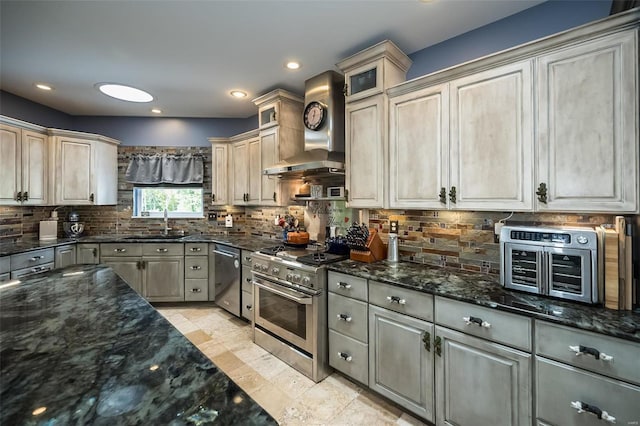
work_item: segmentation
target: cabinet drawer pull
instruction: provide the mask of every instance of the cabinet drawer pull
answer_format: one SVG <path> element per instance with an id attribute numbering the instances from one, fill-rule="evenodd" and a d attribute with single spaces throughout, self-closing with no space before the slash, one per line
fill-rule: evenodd
<path id="1" fill-rule="evenodd" d="M 607 355 L 604 353 L 597 350 L 597 349 L 580 345 L 578 346 L 569 346 L 569 350 L 573 351 L 577 356 L 585 354 L 592 355 L 596 360 L 609 361 L 613 361 L 613 356 Z"/>
<path id="2" fill-rule="evenodd" d="M 40 267 L 35 267 L 30 270 L 30 271 L 34 273 L 39 272 L 40 272 L 47 269 L 47 267 L 43 266 L 38 266 Z"/>
<path id="3" fill-rule="evenodd" d="M 350 284 L 343 282 L 337 282 L 336 284 L 338 288 L 349 289 L 352 287 L 351 284 Z"/>
<path id="4" fill-rule="evenodd" d="M 34 256 L 29 259 L 29 261 L 34 262 L 40 260 L 44 258 L 44 256 L 40 255 L 36 255 L 38 256 Z"/>
<path id="5" fill-rule="evenodd" d="M 190 290 L 193 293 L 199 293 L 203 291 L 199 288 L 194 288 Z"/>
<path id="6" fill-rule="evenodd" d="M 342 352 L 338 352 L 338 356 L 347 362 L 351 362 L 352 360 L 352 356 L 347 353 Z"/>
<path id="7" fill-rule="evenodd" d="M 198 270 L 203 269 L 200 266 L 196 265 L 192 266 L 189 268 L 192 270 Z"/>
<path id="8" fill-rule="evenodd" d="M 337 314 L 338 321 L 339 320 L 341 320 L 346 322 L 350 322 L 352 321 L 352 317 L 347 314 Z"/>
<path id="9" fill-rule="evenodd" d="M 193 252 L 200 252 L 201 250 L 201 248 L 199 247 L 194 247 L 190 248 L 190 251 Z"/>
<path id="10" fill-rule="evenodd" d="M 396 296 L 387 296 L 386 299 L 388 301 L 391 303 L 396 303 L 401 305 L 405 305 L 406 304 L 406 300 Z"/>
<path id="11" fill-rule="evenodd" d="M 124 248 L 115 248 L 113 251 L 117 253 L 122 253 L 126 252 L 126 249 Z"/>
<path id="12" fill-rule="evenodd" d="M 594 415 L 599 419 L 611 423 L 616 423 L 616 418 L 610 415 L 605 411 L 601 409 L 594 405 L 592 405 L 579 401 L 573 401 L 569 404 L 577 410 L 578 414 L 586 412 L 590 413 Z"/>
<path id="13" fill-rule="evenodd" d="M 161 253 L 167 252 L 169 250 L 166 248 L 159 248 L 155 250 L 158 252 Z"/>
<path id="14" fill-rule="evenodd" d="M 478 325 L 479 327 L 490 328 L 491 324 L 485 321 L 480 318 L 471 316 L 467 316 L 469 317 L 463 317 L 463 319 L 466 323 L 468 325 L 473 323 L 474 324 Z"/>

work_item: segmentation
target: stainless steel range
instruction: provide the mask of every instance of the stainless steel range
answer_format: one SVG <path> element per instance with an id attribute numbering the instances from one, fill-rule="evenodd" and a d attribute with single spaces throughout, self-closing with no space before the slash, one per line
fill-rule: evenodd
<path id="1" fill-rule="evenodd" d="M 252 271 L 252 280 L 254 287 L 254 342 L 316 382 L 322 381 L 330 372 L 328 361 L 327 301 L 326 288 L 327 273 L 324 264 L 345 259 L 346 256 L 331 254 L 313 250 L 285 248 L 283 245 L 263 249 L 253 254 Z"/>

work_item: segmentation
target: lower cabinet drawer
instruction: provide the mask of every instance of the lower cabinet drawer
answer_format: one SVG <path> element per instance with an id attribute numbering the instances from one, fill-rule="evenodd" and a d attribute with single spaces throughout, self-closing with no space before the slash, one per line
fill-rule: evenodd
<path id="1" fill-rule="evenodd" d="M 243 290 L 241 296 L 242 296 L 241 305 L 241 316 L 248 320 L 253 321 L 253 297 L 252 293 Z"/>
<path id="2" fill-rule="evenodd" d="M 568 365 L 538 357 L 536 361 L 536 367 L 537 405 L 536 414 L 539 424 L 545 424 L 557 426 L 600 426 L 613 423 L 599 419 L 596 415 L 586 411 L 581 413 L 574 405 L 585 404 L 606 412 L 610 416 L 615 417 L 615 424 L 624 425 L 631 425 L 640 423 L 640 387 L 622 382 L 572 367 Z"/>
<path id="3" fill-rule="evenodd" d="M 147 243 L 142 245 L 142 254 L 145 256 L 184 256 L 184 244 L 180 243 Z"/>
<path id="4" fill-rule="evenodd" d="M 192 256 L 208 256 L 208 243 L 185 243 L 185 255 Z"/>
<path id="5" fill-rule="evenodd" d="M 54 249 L 52 248 L 37 250 L 11 255 L 10 260 L 10 265 L 12 272 L 21 269 L 29 268 L 54 262 Z"/>
<path id="6" fill-rule="evenodd" d="M 331 271 L 328 272 L 327 287 L 329 292 L 334 292 L 345 296 L 364 301 L 368 301 L 367 290 L 367 279 L 337 272 Z"/>
<path id="7" fill-rule="evenodd" d="M 203 279 L 208 278 L 208 257 L 200 256 L 185 256 L 185 278 L 192 279 L 198 278 Z"/>
<path id="8" fill-rule="evenodd" d="M 368 345 L 351 338 L 343 335 L 332 330 L 329 330 L 329 362 L 330 366 L 365 385 L 368 385 Z"/>
<path id="9" fill-rule="evenodd" d="M 19 279 L 53 270 L 55 266 L 53 262 L 49 263 L 43 264 L 40 265 L 22 269 L 11 271 L 11 279 Z"/>
<path id="10" fill-rule="evenodd" d="M 185 279 L 185 301 L 208 301 L 208 279 Z"/>
<path id="11" fill-rule="evenodd" d="M 10 279 L 10 273 L 2 273 L 4 274 L 0 274 L 0 282 L 7 281 Z"/>
<path id="12" fill-rule="evenodd" d="M 142 256 L 142 245 L 138 243 L 101 243 L 100 246 L 100 257 L 118 257 L 122 256 L 127 257 Z"/>
<path id="13" fill-rule="evenodd" d="M 368 307 L 367 303 L 359 301 L 332 293 L 328 293 L 328 328 L 363 342 L 368 342 Z"/>
<path id="14" fill-rule="evenodd" d="M 374 304 L 380 307 L 428 321 L 433 321 L 433 295 L 422 293 L 418 291 L 404 288 L 375 281 L 369 281 L 369 303 Z"/>
<path id="15" fill-rule="evenodd" d="M 9 273 L 11 269 L 10 268 L 10 258 L 11 257 L 8 256 L 4 257 L 0 257 L 0 274 Z"/>

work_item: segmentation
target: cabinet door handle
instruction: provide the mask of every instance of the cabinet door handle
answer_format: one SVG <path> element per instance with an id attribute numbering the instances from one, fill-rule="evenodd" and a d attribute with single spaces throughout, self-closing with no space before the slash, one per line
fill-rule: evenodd
<path id="1" fill-rule="evenodd" d="M 547 203 L 547 187 L 546 183 L 540 183 L 538 188 L 536 192 L 536 194 L 538 197 L 538 201 L 545 204 Z"/>
<path id="2" fill-rule="evenodd" d="M 189 268 L 192 270 L 198 270 L 203 269 L 200 266 L 196 265 L 192 266 Z"/>
<path id="3" fill-rule="evenodd" d="M 142 270 L 141 261 L 137 261 L 136 264 L 136 269 L 140 270 L 141 268 Z"/>
<path id="4" fill-rule="evenodd" d="M 201 250 L 201 248 L 199 247 L 194 247 L 190 248 L 190 251 L 193 252 L 200 252 Z"/>
<path id="5" fill-rule="evenodd" d="M 442 348 L 442 341 L 440 336 L 436 336 L 434 340 L 434 345 L 435 353 L 439 356 L 441 356 Z"/>
<path id="6" fill-rule="evenodd" d="M 424 345 L 425 349 L 430 352 L 431 350 L 431 344 L 430 339 L 431 341 L 431 336 L 430 332 L 426 331 L 423 334 L 422 340 Z"/>
<path id="7" fill-rule="evenodd" d="M 452 186 L 449 192 L 449 197 L 451 202 L 455 204 L 457 200 L 457 194 L 456 187 L 454 186 Z"/>
<path id="8" fill-rule="evenodd" d="M 351 362 L 352 360 L 352 356 L 347 353 L 342 352 L 338 352 L 338 356 L 342 359 L 347 362 Z"/>
<path id="9" fill-rule="evenodd" d="M 93 203 L 95 198 L 94 195 L 94 193 L 91 193 L 89 197 L 89 201 Z"/>
<path id="10" fill-rule="evenodd" d="M 396 296 L 387 296 L 386 299 L 388 301 L 391 303 L 396 303 L 401 305 L 405 305 L 406 304 L 406 300 Z"/>
<path id="11" fill-rule="evenodd" d="M 350 322 L 352 321 L 352 317 L 347 314 L 337 314 L 338 321 L 339 320 L 341 320 L 346 322 Z"/>
<path id="12" fill-rule="evenodd" d="M 596 360 L 609 361 L 613 361 L 613 356 L 607 355 L 605 353 L 601 352 L 594 348 L 587 347 L 585 346 L 579 345 L 577 346 L 569 346 L 569 350 L 574 351 L 577 357 L 584 354 L 593 355 Z"/>
<path id="13" fill-rule="evenodd" d="M 160 253 L 164 253 L 168 251 L 168 249 L 166 248 L 159 248 L 155 250 Z"/>
<path id="14" fill-rule="evenodd" d="M 343 282 L 337 282 L 336 284 L 338 288 L 349 289 L 352 287 L 351 284 L 350 284 Z"/>
<path id="15" fill-rule="evenodd" d="M 141 269 L 144 269 L 142 270 L 146 269 L 146 261 L 141 261 Z"/>
<path id="16" fill-rule="evenodd" d="M 115 248 L 113 251 L 117 253 L 122 253 L 126 252 L 126 249 L 124 248 Z"/>
<path id="17" fill-rule="evenodd" d="M 245 278 L 245 280 L 247 283 L 251 283 L 252 281 L 252 279 L 250 278 Z"/>
<path id="18" fill-rule="evenodd" d="M 25 191 L 23 194 L 23 201 L 28 201 L 29 197 L 28 195 L 28 191 Z"/>
<path id="19" fill-rule="evenodd" d="M 443 187 L 442 187 L 439 194 L 439 199 L 440 203 L 445 204 L 446 204 L 446 195 L 447 197 L 446 189 Z"/>
<path id="20" fill-rule="evenodd" d="M 480 318 L 471 316 L 466 316 L 468 317 L 463 317 L 463 319 L 467 325 L 472 324 L 472 323 L 485 328 L 490 328 L 491 324 L 485 321 Z"/>
<path id="21" fill-rule="evenodd" d="M 616 418 L 610 415 L 605 411 L 594 405 L 587 404 L 587 403 L 579 401 L 572 401 L 570 404 L 572 408 L 575 408 L 579 414 L 586 412 L 590 413 L 594 415 L 599 419 L 611 423 L 616 423 Z"/>
<path id="22" fill-rule="evenodd" d="M 45 257 L 41 255 L 37 255 L 32 257 L 29 259 L 29 261 L 34 262 L 40 260 L 44 258 Z"/>
<path id="23" fill-rule="evenodd" d="M 98 253 L 98 252 L 97 248 L 93 248 L 92 251 L 93 257 L 97 257 Z"/>
<path id="24" fill-rule="evenodd" d="M 252 305 L 246 305 L 246 309 L 250 311 L 252 311 Z"/>
<path id="25" fill-rule="evenodd" d="M 345 83 L 343 89 L 343 95 L 346 97 L 348 94 L 348 84 Z"/>
<path id="26" fill-rule="evenodd" d="M 199 288 L 194 288 L 190 290 L 193 293 L 199 293 L 203 291 Z"/>
<path id="27" fill-rule="evenodd" d="M 16 195 L 16 201 L 20 201 L 20 203 L 23 199 L 22 198 L 22 193 L 20 190 Z"/>
<path id="28" fill-rule="evenodd" d="M 249 263 L 253 262 L 252 261 L 252 257 L 248 256 L 246 256 L 244 257 L 245 261 L 247 261 Z"/>
<path id="29" fill-rule="evenodd" d="M 274 192 L 273 195 L 273 201 L 276 202 L 276 192 Z"/>
<path id="30" fill-rule="evenodd" d="M 216 201 L 216 197 L 215 194 L 212 194 L 212 201 L 215 202 Z"/>

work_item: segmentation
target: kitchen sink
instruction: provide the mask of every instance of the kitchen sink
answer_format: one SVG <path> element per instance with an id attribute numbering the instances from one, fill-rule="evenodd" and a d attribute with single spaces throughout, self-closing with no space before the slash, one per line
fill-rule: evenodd
<path id="1" fill-rule="evenodd" d="M 140 235 L 136 236 L 129 236 L 122 238 L 125 240 L 171 240 L 180 239 L 184 237 L 184 235 Z"/>

